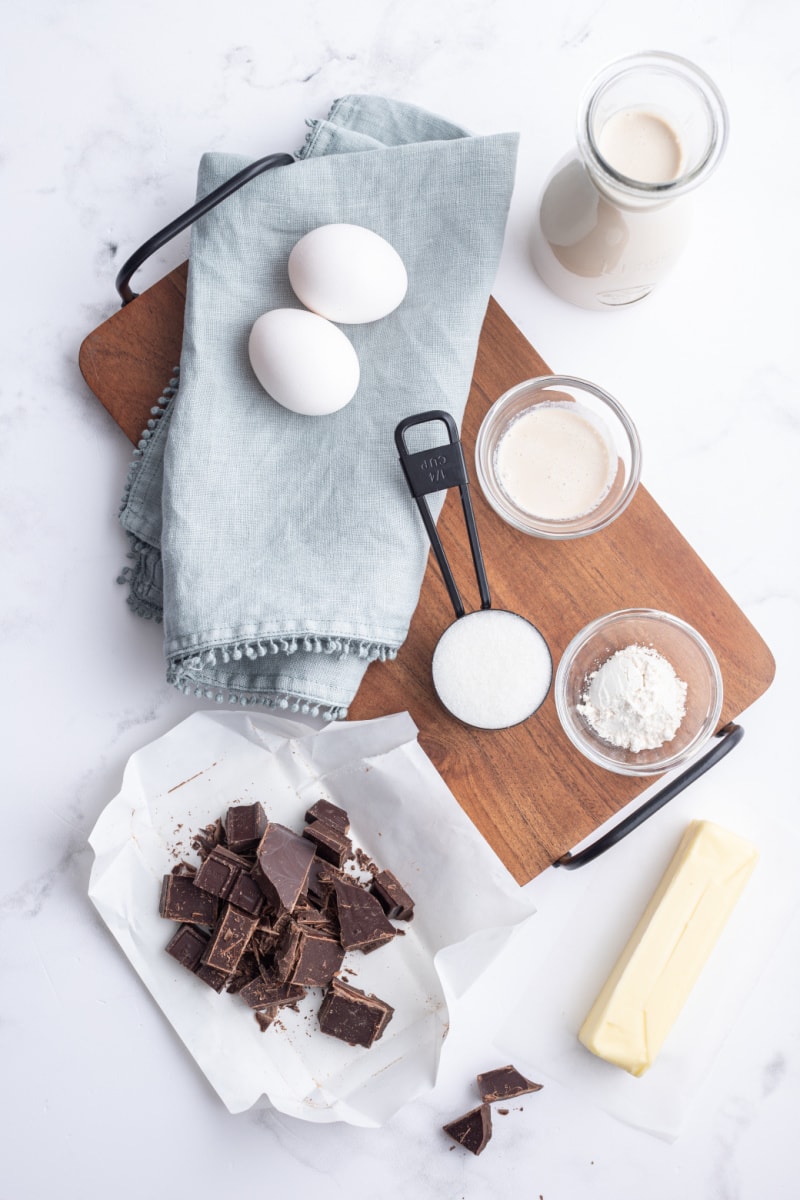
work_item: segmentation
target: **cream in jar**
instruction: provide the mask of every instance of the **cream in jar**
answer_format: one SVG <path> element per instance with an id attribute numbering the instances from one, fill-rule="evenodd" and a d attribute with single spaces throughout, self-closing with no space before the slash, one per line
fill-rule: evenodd
<path id="1" fill-rule="evenodd" d="M 545 402 L 531 407 L 515 418 L 500 439 L 495 452 L 495 470 L 500 486 L 514 505 L 531 516 L 550 521 L 571 520 L 590 512 L 598 506 L 609 490 L 617 471 L 617 455 L 613 449 L 610 435 L 596 415 L 578 403 Z"/>

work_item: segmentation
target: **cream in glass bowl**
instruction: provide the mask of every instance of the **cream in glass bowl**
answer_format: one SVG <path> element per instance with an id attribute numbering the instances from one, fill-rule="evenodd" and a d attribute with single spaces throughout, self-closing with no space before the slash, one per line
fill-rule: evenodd
<path id="1" fill-rule="evenodd" d="M 552 539 L 578 538 L 606 527 L 624 511 L 636 491 L 641 473 L 641 446 L 637 430 L 628 414 L 612 396 L 591 382 L 571 376 L 552 375 L 529 380 L 515 386 L 498 399 L 485 416 L 476 439 L 476 471 L 486 500 L 507 523 L 530 535 Z"/>

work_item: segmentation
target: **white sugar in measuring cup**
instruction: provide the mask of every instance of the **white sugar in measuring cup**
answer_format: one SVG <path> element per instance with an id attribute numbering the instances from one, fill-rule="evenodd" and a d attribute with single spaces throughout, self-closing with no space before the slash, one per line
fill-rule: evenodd
<path id="1" fill-rule="evenodd" d="M 466 725 L 480 729 L 505 729 L 523 722 L 536 712 L 549 692 L 553 674 L 552 657 L 544 637 L 530 621 L 516 613 L 491 607 L 491 599 L 471 501 L 467 472 L 457 427 L 452 415 L 439 409 L 401 420 L 395 431 L 395 439 L 406 480 L 419 510 L 457 618 L 441 635 L 432 658 L 433 685 L 440 701 L 450 714 Z M 481 598 L 481 608 L 467 614 L 425 496 L 458 486 Z M 411 452 L 406 445 L 406 433 L 410 428 L 436 421 L 444 423 L 449 435 L 448 443 L 430 450 Z"/>

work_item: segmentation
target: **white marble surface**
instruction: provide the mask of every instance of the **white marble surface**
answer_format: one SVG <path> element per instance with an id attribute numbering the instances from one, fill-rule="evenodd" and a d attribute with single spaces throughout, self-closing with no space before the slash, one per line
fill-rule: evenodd
<path id="1" fill-rule="evenodd" d="M 132 618 L 114 581 L 125 549 L 115 516 L 130 449 L 80 378 L 76 360 L 81 339 L 116 308 L 113 277 L 126 254 L 191 201 L 197 157 L 211 147 L 260 154 L 301 144 L 306 116 L 323 116 L 333 98 L 350 91 L 373 91 L 420 103 L 481 132 L 515 129 L 522 133 L 517 182 L 495 296 L 553 367 L 601 382 L 634 413 L 645 443 L 644 482 L 765 637 L 779 661 L 775 685 L 746 715 L 743 746 L 679 801 L 687 817 L 726 792 L 795 827 L 798 792 L 794 764 L 798 605 L 796 466 L 800 452 L 796 342 L 800 168 L 797 152 L 799 16 L 793 0 L 572 1 L 564 5 L 516 0 L 386 0 L 261 4 L 251 0 L 142 0 L 132 4 L 31 0 L 8 11 L 0 51 L 5 92 L 2 144 L 4 236 L 2 507 L 5 815 L 0 909 L 4 984 L 0 1006 L 4 1154 L 0 1183 L 2 1200 L 87 1197 L 281 1195 L 470 1197 L 742 1200 L 796 1196 L 793 1130 L 800 1101 L 798 920 L 796 916 L 749 995 L 677 1141 L 666 1144 L 585 1105 L 565 1082 L 552 1081 L 518 1113 L 496 1120 L 495 1139 L 480 1159 L 449 1148 L 438 1126 L 471 1103 L 470 1072 L 486 1067 L 486 1029 L 504 1009 L 502 987 L 478 989 L 457 1013 L 436 1090 L 405 1108 L 383 1130 L 309 1126 L 260 1106 L 239 1118 L 227 1115 L 110 938 L 85 897 L 91 858 L 86 835 L 118 786 L 127 756 L 195 709 L 164 683 L 158 629 Z M 695 60 L 717 80 L 730 106 L 732 135 L 725 162 L 697 198 L 697 225 L 690 249 L 668 282 L 641 307 L 607 316 L 572 309 L 544 290 L 529 265 L 524 247 L 535 198 L 550 165 L 571 145 L 575 101 L 586 79 L 607 61 L 645 47 L 672 50 Z M 555 914 L 577 877 L 548 872 L 530 886 L 542 914 Z M 136 285 L 147 285 L 186 255 L 180 241 L 142 271 Z M 627 843 L 604 870 L 610 880 L 636 869 L 636 849 Z"/>

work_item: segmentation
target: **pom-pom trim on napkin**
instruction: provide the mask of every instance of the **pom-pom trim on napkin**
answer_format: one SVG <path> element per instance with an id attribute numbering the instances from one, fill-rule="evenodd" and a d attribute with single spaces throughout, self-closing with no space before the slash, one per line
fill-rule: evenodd
<path id="1" fill-rule="evenodd" d="M 137 616 L 161 623 L 164 617 L 161 608 L 155 604 L 147 602 L 140 593 L 143 589 L 135 587 L 135 582 L 147 573 L 152 573 L 160 559 L 160 551 L 137 537 L 134 533 L 126 531 L 130 549 L 127 556 L 136 565 L 123 567 L 115 582 L 121 585 L 129 585 L 127 604 Z M 120 516 L 127 507 L 134 482 L 141 468 L 144 452 L 159 422 L 173 401 L 179 385 L 180 372 L 177 365 L 167 386 L 163 389 L 159 400 L 150 409 L 151 417 L 141 435 L 129 467 L 125 486 L 119 507 Z"/>
<path id="2" fill-rule="evenodd" d="M 322 717 L 326 721 L 344 720 L 348 714 L 348 707 L 313 702 L 304 697 L 292 693 L 254 694 L 246 694 L 210 687 L 193 679 L 171 665 L 167 673 L 167 680 L 185 694 L 214 701 L 219 704 L 226 703 L 243 707 L 252 706 L 259 706 Z"/>
<path id="3" fill-rule="evenodd" d="M 326 720 L 339 720 L 347 717 L 347 706 L 325 704 L 291 692 L 265 693 L 245 693 L 209 686 L 202 677 L 202 669 L 246 658 L 252 660 L 270 655 L 284 654 L 291 655 L 299 650 L 342 657 L 351 655 L 370 661 L 396 659 L 397 649 L 382 644 L 355 639 L 301 636 L 266 637 L 222 645 L 170 661 L 167 680 L 188 695 L 246 706 L 259 705 L 322 717 Z"/>

